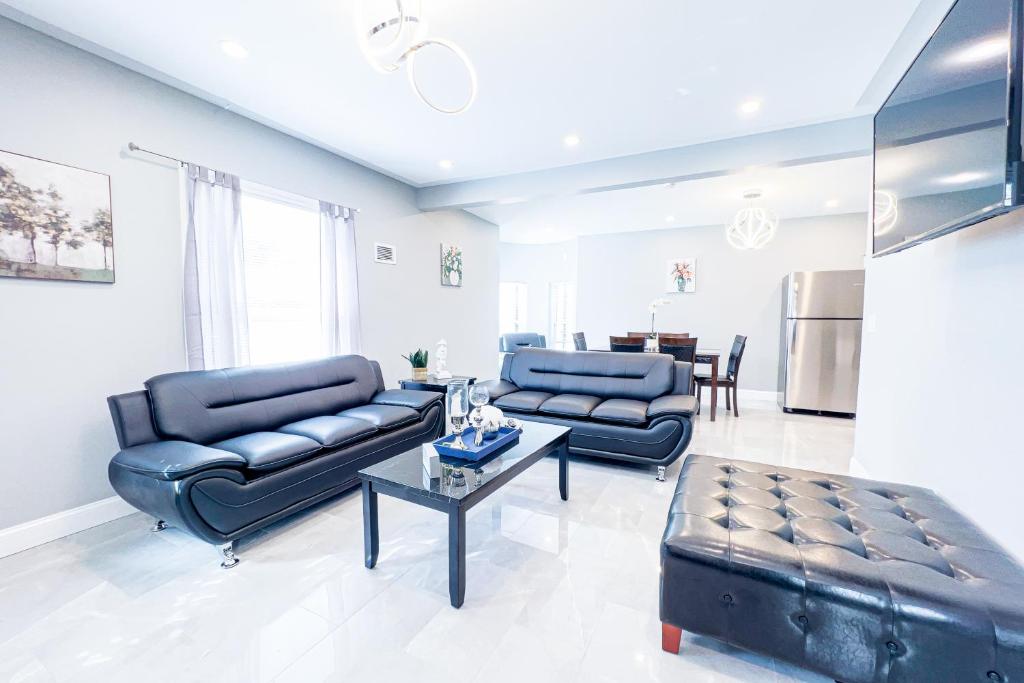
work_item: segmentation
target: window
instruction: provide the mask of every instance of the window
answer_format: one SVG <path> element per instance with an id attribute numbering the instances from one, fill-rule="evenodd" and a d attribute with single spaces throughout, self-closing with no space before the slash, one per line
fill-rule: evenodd
<path id="1" fill-rule="evenodd" d="M 549 347 L 565 350 L 570 350 L 574 348 L 571 335 L 575 317 L 575 301 L 569 282 L 551 282 L 549 286 Z"/>
<path id="2" fill-rule="evenodd" d="M 308 202 L 266 189 L 245 187 L 242 198 L 245 279 L 249 330 L 250 360 L 252 364 L 278 363 L 322 357 L 320 282 L 320 232 L 318 208 Z"/>
<path id="3" fill-rule="evenodd" d="M 499 286 L 499 316 L 500 334 L 520 332 L 526 331 L 527 321 L 526 317 L 527 301 L 527 284 L 519 282 L 502 282 Z"/>

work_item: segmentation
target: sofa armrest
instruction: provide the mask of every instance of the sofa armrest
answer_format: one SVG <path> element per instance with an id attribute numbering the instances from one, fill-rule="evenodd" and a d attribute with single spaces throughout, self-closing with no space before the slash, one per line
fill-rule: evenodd
<path id="1" fill-rule="evenodd" d="M 417 390 L 392 389 L 379 392 L 372 398 L 371 403 L 385 405 L 408 407 L 417 410 L 422 410 L 430 404 L 439 400 L 444 395 L 438 392 Z"/>
<path id="2" fill-rule="evenodd" d="M 110 413 L 112 418 L 119 447 L 124 448 L 141 444 L 159 441 L 160 439 L 153 421 L 148 391 L 137 391 L 131 393 L 109 396 L 107 400 Z"/>
<path id="3" fill-rule="evenodd" d="M 247 462 L 242 455 L 185 441 L 169 440 L 143 444 L 121 450 L 112 460 L 113 465 L 157 479 L 168 480 L 177 480 L 203 470 L 224 467 L 240 469 L 245 467 Z"/>
<path id="4" fill-rule="evenodd" d="M 682 395 L 689 395 L 693 393 L 694 370 L 694 364 L 686 362 L 674 361 L 674 385 L 673 394 Z"/>
<path id="5" fill-rule="evenodd" d="M 503 379 L 495 379 L 476 383 L 476 386 L 482 386 L 488 389 L 489 394 L 491 401 L 506 395 L 520 390 L 518 386 Z"/>
<path id="6" fill-rule="evenodd" d="M 672 394 L 657 398 L 650 402 L 647 412 L 647 418 L 652 419 L 658 417 L 669 415 L 676 415 L 686 417 L 692 417 L 697 411 L 698 406 L 696 397 L 690 395 Z"/>

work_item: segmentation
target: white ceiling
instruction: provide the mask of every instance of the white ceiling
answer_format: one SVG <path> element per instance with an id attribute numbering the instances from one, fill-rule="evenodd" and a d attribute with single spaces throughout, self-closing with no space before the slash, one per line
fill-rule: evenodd
<path id="1" fill-rule="evenodd" d="M 642 2 L 422 0 L 432 34 L 457 41 L 475 61 L 480 81 L 479 99 L 470 111 L 458 117 L 435 113 L 415 99 L 403 74 L 383 76 L 370 68 L 357 48 L 350 0 L 176 0 L 172 3 L 119 0 L 5 0 L 9 8 L 131 60 L 207 97 L 417 185 L 508 174 L 669 148 L 864 113 L 865 104 L 859 102 L 920 0 L 860 0 L 853 2 L 734 0 L 646 0 Z M 424 82 L 450 101 L 463 81 L 443 60 L 423 59 Z M 221 53 L 220 40 L 235 39 L 250 51 L 247 60 L 235 61 Z M 738 105 L 754 97 L 764 102 L 757 115 L 740 115 Z M 581 135 L 583 143 L 570 151 L 560 142 L 569 131 Z M 439 159 L 454 160 L 452 171 L 438 169 Z"/>
<path id="2" fill-rule="evenodd" d="M 734 175 L 678 183 L 674 186 L 662 185 L 546 199 L 514 205 L 497 205 L 471 209 L 475 213 L 499 225 L 503 242 L 550 243 L 585 235 L 719 224 L 725 225 L 747 203 L 743 198 L 744 191 L 760 189 L 763 195 L 758 203 L 775 211 L 781 219 L 860 212 L 867 212 L 870 194 L 871 158 L 863 157 L 782 168 L 751 169 Z"/>

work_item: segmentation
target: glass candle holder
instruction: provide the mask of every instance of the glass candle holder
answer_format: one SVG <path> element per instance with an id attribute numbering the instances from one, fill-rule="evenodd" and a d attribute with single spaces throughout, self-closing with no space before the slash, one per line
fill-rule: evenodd
<path id="1" fill-rule="evenodd" d="M 461 435 L 464 429 L 469 409 L 469 389 L 468 380 L 462 379 L 454 379 L 447 385 L 446 400 L 446 411 L 454 433 Z"/>

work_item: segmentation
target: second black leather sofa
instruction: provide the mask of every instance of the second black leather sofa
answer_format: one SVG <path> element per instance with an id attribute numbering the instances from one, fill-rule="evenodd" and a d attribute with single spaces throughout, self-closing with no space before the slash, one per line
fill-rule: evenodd
<path id="1" fill-rule="evenodd" d="M 500 379 L 481 383 L 489 389 L 493 404 L 507 414 L 525 419 L 568 426 L 572 429 L 569 442 L 571 454 L 657 466 L 659 479 L 663 479 L 665 467 L 683 455 L 692 435 L 692 420 L 697 408 L 696 398 L 689 394 L 693 369 L 690 363 L 677 362 L 669 355 L 595 352 L 573 352 L 525 347 L 505 357 Z"/>

